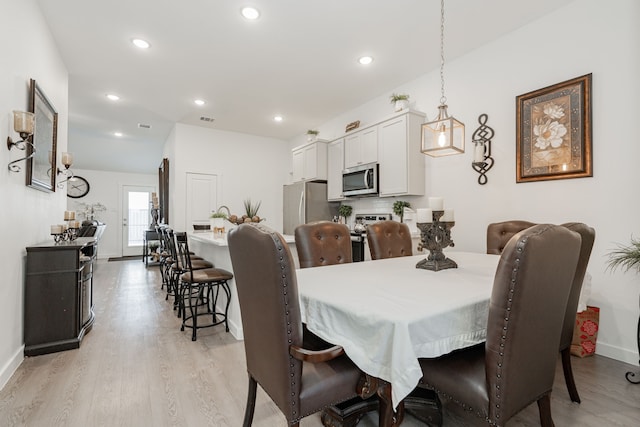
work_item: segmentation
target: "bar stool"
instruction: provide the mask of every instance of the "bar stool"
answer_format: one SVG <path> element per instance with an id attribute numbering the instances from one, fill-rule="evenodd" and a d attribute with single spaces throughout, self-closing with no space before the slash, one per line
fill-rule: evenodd
<path id="1" fill-rule="evenodd" d="M 180 261 L 185 267 L 185 271 L 180 275 L 179 286 L 179 311 L 183 314 L 182 319 L 181 332 L 186 328 L 192 328 L 192 342 L 197 340 L 197 329 L 211 327 L 224 323 L 226 332 L 229 332 L 228 321 L 228 309 L 230 304 L 231 294 L 228 280 L 233 279 L 233 274 L 223 269 L 213 268 L 206 268 L 198 269 L 194 267 L 194 261 L 188 247 L 188 240 L 176 237 L 176 243 Z M 225 293 L 226 299 L 223 311 L 218 311 L 217 305 L 221 290 Z M 211 322 L 198 326 L 198 318 L 202 316 L 211 316 Z M 206 312 L 197 313 L 200 306 L 206 307 Z M 186 313 L 186 301 L 188 300 L 189 314 Z"/>
<path id="2" fill-rule="evenodd" d="M 170 250 L 172 261 L 169 267 L 166 301 L 170 296 L 174 296 L 174 310 L 178 307 L 178 317 L 182 316 L 185 312 L 180 310 L 179 297 L 179 283 L 180 275 L 187 271 L 187 267 L 183 260 L 179 257 L 177 246 L 178 242 L 187 241 L 186 233 L 182 232 L 175 232 L 168 227 L 165 232 L 167 236 L 167 244 Z M 215 267 L 212 263 L 190 253 L 191 259 L 191 267 L 195 270 Z"/>

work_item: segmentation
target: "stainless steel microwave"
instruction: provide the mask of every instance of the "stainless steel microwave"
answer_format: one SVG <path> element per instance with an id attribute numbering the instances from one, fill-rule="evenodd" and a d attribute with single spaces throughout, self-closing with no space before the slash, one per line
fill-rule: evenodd
<path id="1" fill-rule="evenodd" d="M 342 188 L 344 196 L 373 196 L 377 195 L 379 191 L 378 186 L 378 163 L 371 163 L 350 168 L 343 170 L 342 179 Z"/>

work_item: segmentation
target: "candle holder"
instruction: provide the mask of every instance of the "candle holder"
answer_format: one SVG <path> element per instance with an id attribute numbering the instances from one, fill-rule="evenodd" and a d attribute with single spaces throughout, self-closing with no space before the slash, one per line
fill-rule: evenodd
<path id="1" fill-rule="evenodd" d="M 63 233 L 52 233 L 53 239 L 54 237 L 54 242 L 57 243 L 63 242 L 67 240 L 67 233 L 65 232 L 61 232 Z"/>
<path id="2" fill-rule="evenodd" d="M 426 259 L 419 261 L 415 267 L 434 271 L 438 271 L 451 268 L 457 268 L 457 263 L 444 255 L 443 249 L 450 246 L 454 248 L 454 243 L 451 237 L 451 228 L 455 225 L 455 221 L 439 221 L 444 214 L 444 210 L 433 210 L 432 215 L 433 222 L 429 223 L 416 223 L 421 232 L 421 240 L 417 250 L 428 249 L 430 253 Z"/>

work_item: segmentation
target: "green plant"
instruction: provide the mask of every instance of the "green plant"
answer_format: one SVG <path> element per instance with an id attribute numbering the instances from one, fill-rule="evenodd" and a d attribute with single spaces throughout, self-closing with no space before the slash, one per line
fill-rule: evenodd
<path id="1" fill-rule="evenodd" d="M 353 210 L 352 206 L 348 205 L 340 205 L 338 212 L 340 216 L 345 218 L 345 219 L 351 215 Z"/>
<path id="2" fill-rule="evenodd" d="M 397 101 L 403 100 L 407 100 L 409 99 L 409 95 L 407 94 L 399 94 L 393 93 L 390 97 L 391 103 L 395 103 Z"/>
<path id="3" fill-rule="evenodd" d="M 632 237 L 630 246 L 618 245 L 618 248 L 609 253 L 608 269 L 609 267 L 613 272 L 619 267 L 623 269 L 624 272 L 634 268 L 640 272 L 640 240 Z"/>
<path id="4" fill-rule="evenodd" d="M 246 199 L 244 202 L 245 212 L 248 218 L 252 218 L 258 214 L 259 209 L 261 205 L 261 201 L 260 201 L 256 203 L 252 203 L 250 199 Z"/>
<path id="5" fill-rule="evenodd" d="M 319 133 L 319 131 L 317 130 L 311 130 L 311 129 L 307 131 L 307 135 L 318 135 Z"/>
<path id="6" fill-rule="evenodd" d="M 227 219 L 227 215 L 225 213 L 219 212 L 213 212 L 210 216 L 210 218 L 222 218 Z"/>
<path id="7" fill-rule="evenodd" d="M 404 212 L 404 208 L 406 207 L 410 207 L 410 203 L 405 201 L 401 201 L 399 200 L 393 203 L 393 213 L 398 216 L 400 217 L 400 222 L 403 222 Z"/>

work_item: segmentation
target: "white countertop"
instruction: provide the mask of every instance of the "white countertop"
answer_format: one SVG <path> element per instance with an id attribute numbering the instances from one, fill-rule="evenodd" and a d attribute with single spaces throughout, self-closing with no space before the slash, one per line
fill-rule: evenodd
<path id="1" fill-rule="evenodd" d="M 214 233 L 210 231 L 204 232 L 195 232 L 189 233 L 189 237 L 194 240 L 205 243 L 214 245 L 220 247 L 228 247 L 227 233 L 223 233 L 221 237 L 214 237 Z M 295 239 L 293 235 L 282 235 L 286 243 L 291 244 L 295 244 Z"/>

